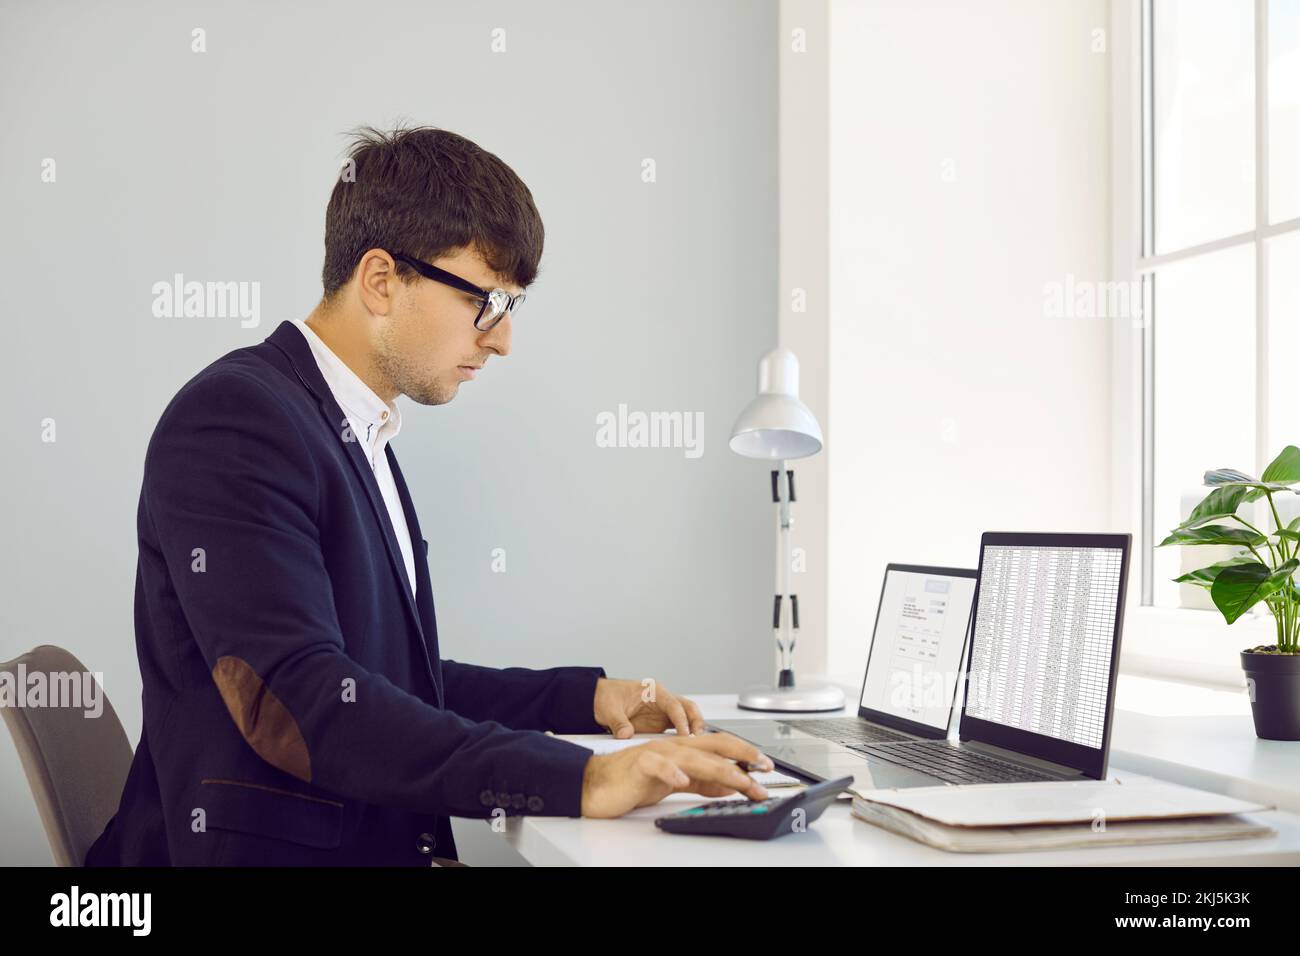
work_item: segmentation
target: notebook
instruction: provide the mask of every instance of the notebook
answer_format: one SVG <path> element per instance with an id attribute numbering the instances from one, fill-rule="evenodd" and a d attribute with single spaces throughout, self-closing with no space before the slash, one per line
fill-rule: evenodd
<path id="1" fill-rule="evenodd" d="M 953 827 L 895 808 L 854 798 L 852 815 L 884 829 L 947 852 L 1020 852 L 1091 847 L 1194 842 L 1268 836 L 1276 831 L 1249 818 L 1235 815 L 1180 818 L 1169 820 L 1130 820 L 1110 823 L 1099 829 L 1088 823 L 1048 824 L 1013 827 Z"/>
<path id="2" fill-rule="evenodd" d="M 948 852 L 997 852 L 1206 841 L 1265 836 L 1275 833 L 1270 827 L 1240 814 L 1269 809 L 1264 805 L 1135 775 L 1101 781 L 972 785 L 855 792 L 851 812 L 859 819 Z"/>
<path id="3" fill-rule="evenodd" d="M 891 806 L 949 826 L 986 827 L 1106 821 L 1166 819 L 1234 814 L 1272 809 L 1268 806 L 1145 777 L 1128 774 L 1103 781 L 1075 781 L 969 785 L 875 790 L 854 790 L 857 797 L 867 802 Z"/>

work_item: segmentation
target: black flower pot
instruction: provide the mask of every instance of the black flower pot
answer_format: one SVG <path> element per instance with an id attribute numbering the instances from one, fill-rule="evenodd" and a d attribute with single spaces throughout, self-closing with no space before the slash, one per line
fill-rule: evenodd
<path id="1" fill-rule="evenodd" d="M 1241 661 L 1248 683 L 1254 722 L 1258 738 L 1274 740 L 1300 740 L 1300 654 L 1263 653 L 1275 650 L 1275 646 L 1253 648 L 1241 652 Z"/>

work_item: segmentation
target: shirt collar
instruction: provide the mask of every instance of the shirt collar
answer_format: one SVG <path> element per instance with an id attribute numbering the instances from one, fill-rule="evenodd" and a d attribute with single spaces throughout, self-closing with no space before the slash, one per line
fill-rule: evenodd
<path id="1" fill-rule="evenodd" d="M 303 319 L 292 319 L 293 324 L 299 328 L 306 339 L 321 372 L 335 399 L 346 414 L 364 423 L 376 427 L 366 430 L 371 434 L 358 436 L 364 440 L 382 440 L 380 446 L 395 437 L 401 426 L 400 411 L 395 403 L 384 401 L 345 363 L 331 350 L 310 326 Z"/>

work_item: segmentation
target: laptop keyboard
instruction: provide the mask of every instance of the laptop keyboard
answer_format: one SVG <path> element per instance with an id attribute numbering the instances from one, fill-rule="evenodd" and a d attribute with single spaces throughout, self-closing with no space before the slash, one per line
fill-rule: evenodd
<path id="1" fill-rule="evenodd" d="M 906 742 L 914 739 L 903 734 L 871 724 L 859 718 L 833 718 L 829 719 L 811 719 L 779 720 L 778 723 L 851 748 L 854 744 L 866 744 L 884 742 Z"/>
<path id="2" fill-rule="evenodd" d="M 858 752 L 912 768 L 953 784 L 1029 782 L 1061 779 L 975 751 L 955 747 L 945 741 L 923 741 L 867 722 L 859 718 L 780 720 L 778 723 L 836 743 Z"/>
<path id="3" fill-rule="evenodd" d="M 1031 782 L 1061 779 L 974 751 L 958 748 L 944 741 L 909 741 L 905 743 L 878 745 L 871 744 L 847 745 L 853 750 L 921 771 L 953 784 Z"/>

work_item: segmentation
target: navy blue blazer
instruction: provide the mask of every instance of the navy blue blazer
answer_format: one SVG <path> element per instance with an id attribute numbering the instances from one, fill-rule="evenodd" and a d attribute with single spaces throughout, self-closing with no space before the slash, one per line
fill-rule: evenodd
<path id="1" fill-rule="evenodd" d="M 580 816 L 582 776 L 591 751 L 541 733 L 601 733 L 593 713 L 594 688 L 604 668 L 496 669 L 440 659 L 427 546 L 391 443 L 386 450 L 416 552 L 416 598 L 373 472 L 326 383 L 300 330 L 286 320 L 262 343 L 230 352 L 194 376 L 166 407 L 148 445 L 137 518 L 139 550 L 135 596 L 136 644 L 143 682 L 143 729 L 117 813 L 87 854 L 86 865 L 430 865 L 433 857 L 457 858 L 448 816 L 489 818 L 498 813 Z"/>

